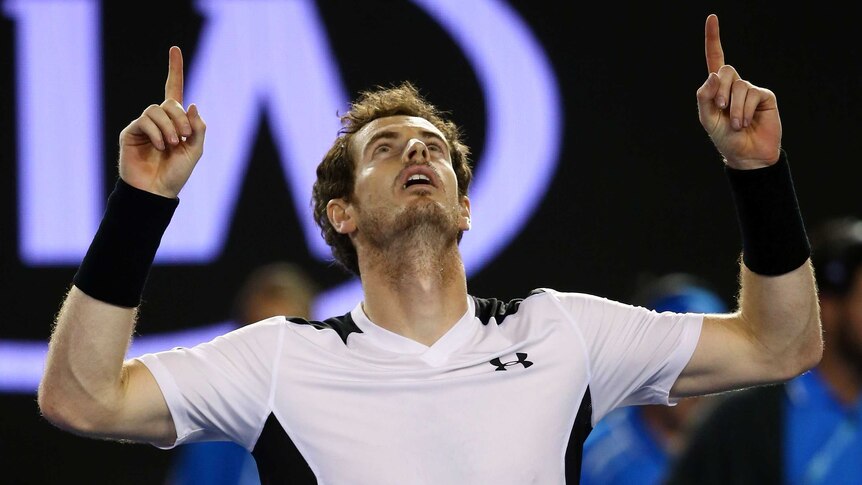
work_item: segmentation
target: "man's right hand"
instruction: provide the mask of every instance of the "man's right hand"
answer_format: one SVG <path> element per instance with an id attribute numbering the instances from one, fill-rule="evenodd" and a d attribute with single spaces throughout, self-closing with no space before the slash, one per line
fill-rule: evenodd
<path id="1" fill-rule="evenodd" d="M 191 104 L 187 111 L 183 108 L 183 60 L 180 47 L 172 46 L 169 53 L 169 67 L 165 90 L 165 100 L 159 105 L 153 104 L 145 109 L 141 116 L 128 125 L 120 134 L 119 176 L 127 183 L 139 189 L 170 198 L 176 198 L 202 155 L 206 126 L 195 104 Z"/>

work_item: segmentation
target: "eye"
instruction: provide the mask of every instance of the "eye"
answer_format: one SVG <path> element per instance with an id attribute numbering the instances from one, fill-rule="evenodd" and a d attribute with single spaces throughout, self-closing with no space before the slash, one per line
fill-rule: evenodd
<path id="1" fill-rule="evenodd" d="M 378 153 L 388 153 L 391 149 L 391 148 L 388 144 L 382 143 L 384 144 L 381 144 L 376 147 L 375 148 L 373 153 L 377 154 Z"/>
<path id="2" fill-rule="evenodd" d="M 443 151 L 443 148 L 439 142 L 431 142 L 427 144 L 429 151 L 434 151 L 439 152 Z"/>

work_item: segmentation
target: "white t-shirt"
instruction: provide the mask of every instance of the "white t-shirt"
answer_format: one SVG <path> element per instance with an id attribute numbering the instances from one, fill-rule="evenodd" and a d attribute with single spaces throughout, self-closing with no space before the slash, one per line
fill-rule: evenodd
<path id="1" fill-rule="evenodd" d="M 263 483 L 385 484 L 557 484 L 578 482 L 582 444 L 594 424 L 615 407 L 644 404 L 669 404 L 669 390 L 693 353 L 700 334 L 703 314 L 660 313 L 594 296 L 543 289 L 511 302 L 468 296 L 468 311 L 446 334 L 429 347 L 372 324 L 358 304 L 350 314 L 320 322 L 274 317 L 236 330 L 198 346 L 140 356 L 158 382 L 176 425 L 177 444 L 206 440 L 233 440 L 254 453 Z"/>

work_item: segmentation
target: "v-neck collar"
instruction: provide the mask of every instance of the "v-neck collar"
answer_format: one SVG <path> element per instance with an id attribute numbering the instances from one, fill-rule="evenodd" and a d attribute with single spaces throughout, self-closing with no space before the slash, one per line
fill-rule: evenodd
<path id="1" fill-rule="evenodd" d="M 474 298 L 467 296 L 467 310 L 453 326 L 430 347 L 379 326 L 369 319 L 362 308 L 361 302 L 350 312 L 353 320 L 363 333 L 366 340 L 379 347 L 392 352 L 407 355 L 415 355 L 432 366 L 439 366 L 446 362 L 451 354 L 459 348 L 472 335 L 476 328 L 475 321 L 475 307 Z"/>

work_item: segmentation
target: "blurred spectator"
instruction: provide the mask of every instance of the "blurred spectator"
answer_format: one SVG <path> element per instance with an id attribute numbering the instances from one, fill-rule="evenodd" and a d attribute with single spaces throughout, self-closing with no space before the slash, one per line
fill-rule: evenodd
<path id="1" fill-rule="evenodd" d="M 706 417 L 672 472 L 670 484 L 824 484 L 837 485 L 862 483 L 862 349 L 862 219 L 840 218 L 825 222 L 812 233 L 812 259 L 820 295 L 820 307 L 825 345 L 823 358 L 816 368 L 782 385 L 763 386 L 732 393 Z"/>
<path id="2" fill-rule="evenodd" d="M 276 262 L 259 267 L 248 277 L 236 296 L 232 316 L 239 326 L 251 324 L 270 317 L 280 315 L 309 318 L 314 298 L 317 292 L 316 284 L 299 267 L 287 262 Z M 260 485 L 256 463 L 250 452 L 234 442 L 200 442 L 179 446 L 176 451 L 176 460 L 167 480 L 167 485 Z"/>
<path id="3" fill-rule="evenodd" d="M 585 442 L 584 447 L 581 485 L 648 485 L 659 484 L 666 474 L 670 462 L 682 447 L 697 413 L 709 398 L 684 398 L 675 406 L 654 405 L 625 407 L 615 410 L 598 423 Z M 727 306 L 712 288 L 699 278 L 685 273 L 673 273 L 641 285 L 634 297 L 632 303 L 660 312 L 724 313 L 728 311 Z"/>
<path id="4" fill-rule="evenodd" d="M 309 318 L 312 304 L 317 292 L 316 285 L 307 274 L 294 264 L 285 262 L 277 262 L 261 266 L 250 275 L 238 293 L 233 313 L 236 320 L 240 325 L 250 324 L 276 315 L 280 315 Z"/>

